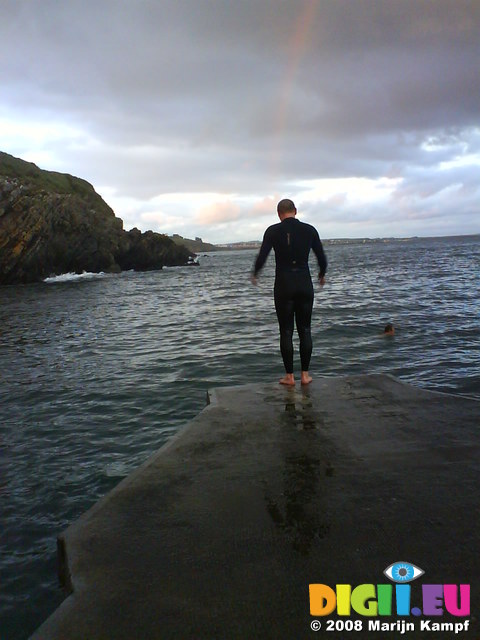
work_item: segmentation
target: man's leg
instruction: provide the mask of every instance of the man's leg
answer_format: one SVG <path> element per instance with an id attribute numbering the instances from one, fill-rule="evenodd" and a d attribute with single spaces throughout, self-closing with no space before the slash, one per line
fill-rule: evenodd
<path id="1" fill-rule="evenodd" d="M 280 336 L 280 349 L 286 373 L 286 376 L 280 380 L 281 384 L 294 385 L 293 366 L 293 345 L 294 315 L 294 301 L 290 298 L 277 295 L 275 297 L 275 307 L 279 324 Z"/>
<path id="2" fill-rule="evenodd" d="M 309 374 L 309 368 L 312 351 L 311 322 L 313 303 L 313 295 L 303 295 L 296 299 L 295 310 L 295 319 L 300 342 L 301 376 L 301 384 L 308 384 L 313 380 Z"/>

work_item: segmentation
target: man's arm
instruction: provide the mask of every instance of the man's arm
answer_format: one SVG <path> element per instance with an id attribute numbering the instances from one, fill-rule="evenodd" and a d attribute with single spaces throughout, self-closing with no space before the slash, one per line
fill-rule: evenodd
<path id="1" fill-rule="evenodd" d="M 263 267 L 268 256 L 272 248 L 271 234 L 269 232 L 269 228 L 265 232 L 260 250 L 255 261 L 253 271 L 251 277 L 252 283 L 256 285 L 256 279 L 259 272 Z"/>
<path id="2" fill-rule="evenodd" d="M 312 245 L 312 249 L 316 255 L 319 267 L 319 278 L 322 285 L 324 282 L 324 277 L 327 270 L 327 259 L 325 254 L 323 248 L 318 232 L 314 228 L 314 235 Z"/>

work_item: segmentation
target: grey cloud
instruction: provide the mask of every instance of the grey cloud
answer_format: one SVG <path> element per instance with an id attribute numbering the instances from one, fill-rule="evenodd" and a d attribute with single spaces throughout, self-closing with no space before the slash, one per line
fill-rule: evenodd
<path id="1" fill-rule="evenodd" d="M 140 0 L 129 2 L 81 0 L 32 2 L 25 0 L 4 0 L 0 9 L 0 91 L 4 112 L 32 119 L 48 119 L 80 128 L 92 140 L 87 144 L 48 145 L 65 168 L 97 184 L 114 186 L 119 195 L 147 200 L 161 193 L 211 191 L 243 195 L 300 192 L 297 181 L 325 177 L 360 176 L 373 178 L 386 175 L 405 176 L 395 200 L 414 198 L 420 211 L 424 191 L 440 192 L 457 179 L 462 186 L 458 196 L 466 212 L 470 194 L 476 194 L 469 167 L 439 173 L 438 164 L 456 155 L 479 150 L 480 92 L 478 86 L 480 4 L 466 0 L 301 0 L 247 0 L 227 2 L 223 0 Z M 421 146 L 430 139 L 431 151 Z"/>
<path id="2" fill-rule="evenodd" d="M 101 3 L 73 1 L 61 4 L 44 0 L 35 13 L 32 4 L 21 0 L 10 4 L 10 28 L 2 39 L 7 50 L 18 52 L 11 70 L 16 78 L 28 78 L 36 87 L 38 97 L 50 104 L 64 93 L 69 100 L 80 99 L 80 109 L 88 102 L 129 116 L 144 110 L 147 120 L 169 117 L 172 121 L 171 132 L 190 134 L 203 112 L 217 115 L 218 136 L 235 141 L 235 133 L 249 135 L 244 119 L 250 99 L 271 107 L 282 98 L 281 84 L 300 50 L 299 65 L 294 74 L 288 112 L 289 125 L 324 135 L 347 135 L 366 128 L 424 126 L 426 117 L 437 119 L 439 110 L 444 119 L 450 108 L 467 118 L 479 110 L 479 94 L 474 89 L 479 49 L 476 28 L 479 23 L 480 7 L 462 1 L 434 3 L 421 2 L 342 2 L 232 2 L 163 2 Z M 296 20 L 308 5 L 316 7 L 302 43 L 302 32 L 295 36 Z M 230 122 L 238 122 L 240 127 L 230 128 Z M 302 119 L 304 108 L 311 115 Z"/>

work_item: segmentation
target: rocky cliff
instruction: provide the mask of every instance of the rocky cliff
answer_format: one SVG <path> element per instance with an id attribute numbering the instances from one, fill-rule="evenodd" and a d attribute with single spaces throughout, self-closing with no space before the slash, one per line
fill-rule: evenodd
<path id="1" fill-rule="evenodd" d="M 36 166 L 0 151 L 0 284 L 22 283 L 38 281 L 48 276 L 71 272 L 113 272 L 125 269 L 147 270 L 188 263 L 191 253 L 185 248 L 177 245 L 165 235 L 152 232 L 142 233 L 136 229 L 129 232 L 124 231 L 122 222 L 88 182 L 66 174 L 41 170 Z"/>

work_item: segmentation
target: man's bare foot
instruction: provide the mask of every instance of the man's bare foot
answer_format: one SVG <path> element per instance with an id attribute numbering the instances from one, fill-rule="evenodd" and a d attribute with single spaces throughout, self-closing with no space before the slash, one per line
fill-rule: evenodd
<path id="1" fill-rule="evenodd" d="M 303 385 L 307 385 L 311 383 L 313 379 L 312 378 L 309 374 L 308 372 L 302 372 L 301 375 L 301 384 Z"/>
<path id="2" fill-rule="evenodd" d="M 290 386 L 294 386 L 295 384 L 294 375 L 292 374 L 286 374 L 283 378 L 279 380 L 279 383 L 285 385 Z"/>

